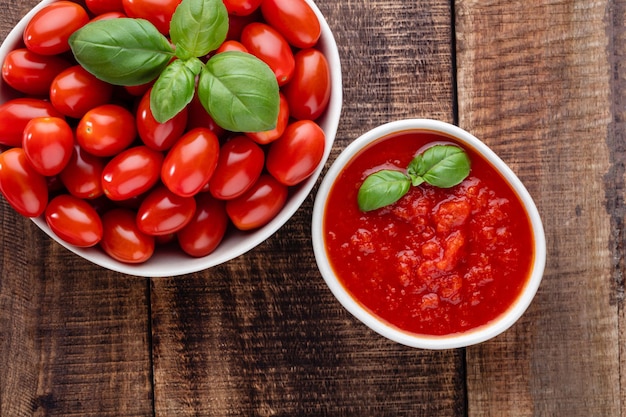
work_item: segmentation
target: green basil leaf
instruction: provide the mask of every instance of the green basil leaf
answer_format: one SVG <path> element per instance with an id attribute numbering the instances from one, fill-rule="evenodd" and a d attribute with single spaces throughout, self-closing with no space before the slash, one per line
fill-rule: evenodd
<path id="1" fill-rule="evenodd" d="M 178 57 L 185 60 L 190 58 L 203 56 L 218 48 L 226 38 L 229 23 L 227 10 L 222 0 L 183 0 L 176 9 L 170 23 L 170 37 L 176 48 L 176 53 Z"/>
<path id="2" fill-rule="evenodd" d="M 357 196 L 359 207 L 361 211 L 371 211 L 394 203 L 407 193 L 411 185 L 410 179 L 403 173 L 399 171 L 387 170 L 381 170 L 367 177 L 360 187 Z"/>
<path id="3" fill-rule="evenodd" d="M 195 91 L 196 66 L 201 64 L 197 58 L 193 58 L 190 63 L 180 60 L 176 60 L 166 67 L 153 86 L 150 94 L 150 107 L 156 122 L 163 123 L 177 115 L 193 98 Z"/>
<path id="4" fill-rule="evenodd" d="M 73 33 L 69 40 L 70 45 L 77 62 L 96 77 L 112 84 L 128 86 L 144 84 L 154 80 L 165 68 L 175 53 L 167 38 L 160 33 L 151 23 L 142 19 L 122 18 L 91 22 Z"/>
<path id="5" fill-rule="evenodd" d="M 279 109 L 279 88 L 274 74 L 267 64 L 250 54 L 236 51 L 230 51 L 215 55 L 206 63 L 200 75 L 198 86 L 198 97 L 207 111 L 218 125 L 227 130 L 238 132 L 255 132 L 273 129 L 277 121 Z"/>
<path id="6" fill-rule="evenodd" d="M 470 170 L 470 159 L 463 149 L 457 146 L 451 145 L 436 145 L 429 148 L 424 152 L 414 158 L 409 165 L 408 172 L 414 183 L 422 180 L 431 185 L 443 188 L 448 188 L 456 185 L 463 181 L 469 174 Z"/>

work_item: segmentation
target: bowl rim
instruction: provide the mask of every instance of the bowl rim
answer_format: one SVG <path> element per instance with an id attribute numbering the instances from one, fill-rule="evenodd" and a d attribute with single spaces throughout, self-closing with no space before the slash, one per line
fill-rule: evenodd
<path id="1" fill-rule="evenodd" d="M 411 347 L 436 350 L 466 347 L 486 341 L 502 333 L 513 325 L 524 313 L 532 302 L 542 280 L 546 261 L 546 248 L 545 235 L 540 215 L 530 194 L 516 174 L 484 143 L 472 134 L 457 126 L 440 120 L 415 118 L 392 121 L 376 127 L 368 131 L 349 144 L 338 156 L 327 171 L 318 189 L 314 204 L 312 220 L 312 242 L 316 261 L 321 274 L 330 290 L 344 308 L 371 329 L 390 340 Z M 518 299 L 500 316 L 489 323 L 467 332 L 442 336 L 435 336 L 415 334 L 400 330 L 374 315 L 354 299 L 339 281 L 326 256 L 323 232 L 323 219 L 327 197 L 335 179 L 347 163 L 351 161 L 363 148 L 389 135 L 405 131 L 425 131 L 425 130 L 450 136 L 456 139 L 462 144 L 470 147 L 487 159 L 501 174 L 517 194 L 526 210 L 534 236 L 534 263 L 528 280 Z"/>
<path id="2" fill-rule="evenodd" d="M 98 248 L 83 248 L 70 245 L 56 236 L 48 226 L 43 215 L 31 219 L 42 231 L 68 250 L 88 261 L 103 268 L 128 275 L 149 278 L 180 276 L 205 270 L 232 260 L 248 252 L 261 244 L 275 234 L 297 212 L 313 190 L 329 156 L 335 140 L 343 105 L 343 90 L 341 62 L 337 44 L 333 33 L 324 16 L 313 0 L 305 0 L 311 7 L 318 18 L 321 28 L 321 37 L 317 46 L 324 54 L 330 64 L 331 82 L 331 95 L 328 107 L 325 112 L 317 121 L 325 132 L 326 144 L 322 158 L 317 168 L 310 177 L 294 187 L 290 187 L 289 198 L 280 213 L 267 224 L 256 230 L 244 232 L 234 230 L 230 233 L 228 243 L 223 242 L 214 252 L 203 257 L 192 257 L 178 251 L 161 250 L 145 263 L 139 264 L 132 264 L 120 262 L 110 257 Z M 0 45 L 0 58 L 4 58 L 11 50 L 23 45 L 22 34 L 27 24 L 38 11 L 57 0 L 41 0 L 20 19 L 7 35 Z M 13 98 L 11 89 L 0 80 L 0 103 Z M 246 240 L 238 243 L 234 241 L 244 236 Z M 158 254 L 165 258 L 157 258 Z"/>

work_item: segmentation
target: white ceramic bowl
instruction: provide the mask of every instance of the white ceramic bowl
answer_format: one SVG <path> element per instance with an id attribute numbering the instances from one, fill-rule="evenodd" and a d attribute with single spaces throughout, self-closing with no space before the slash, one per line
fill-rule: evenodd
<path id="1" fill-rule="evenodd" d="M 341 64 L 335 39 L 324 17 L 312 0 L 306 0 L 316 13 L 321 23 L 322 33 L 317 47 L 323 52 L 329 63 L 331 74 L 332 91 L 328 108 L 324 115 L 317 121 L 325 132 L 326 146 L 322 160 L 318 168 L 309 178 L 292 190 L 283 209 L 271 222 L 259 229 L 249 232 L 229 232 L 217 249 L 209 255 L 201 258 L 193 258 L 177 250 L 158 249 L 150 260 L 142 264 L 125 264 L 111 258 L 98 248 L 78 248 L 67 244 L 54 235 L 43 217 L 33 219 L 34 223 L 57 242 L 78 255 L 102 267 L 123 273 L 137 276 L 154 277 L 175 276 L 204 270 L 231 260 L 249 251 L 270 237 L 293 216 L 310 193 L 318 178 L 330 153 L 335 137 L 342 107 L 342 85 Z M 3 62 L 9 52 L 22 44 L 22 34 L 27 24 L 36 12 L 56 0 L 43 0 L 21 19 L 7 36 L 0 47 L 0 62 Z M 12 90 L 0 79 L 0 104 L 12 98 Z"/>
<path id="2" fill-rule="evenodd" d="M 312 227 L 312 240 L 315 256 L 320 272 L 331 291 L 341 304 L 352 314 L 377 333 L 401 344 L 417 348 L 432 349 L 443 349 L 465 347 L 485 341 L 502 333 L 516 322 L 526 310 L 533 299 L 542 279 L 546 258 L 545 236 L 540 216 L 530 195 L 519 179 L 503 161 L 481 141 L 469 133 L 453 125 L 440 121 L 424 119 L 410 119 L 391 122 L 373 129 L 352 142 L 336 159 L 324 177 L 317 194 L 313 212 Z M 338 279 L 328 259 L 324 240 L 323 221 L 327 198 L 336 178 L 347 164 L 365 147 L 382 138 L 396 133 L 409 131 L 430 131 L 454 138 L 462 145 L 479 153 L 497 169 L 518 195 L 528 214 L 534 236 L 534 260 L 530 276 L 521 294 L 512 305 L 502 315 L 485 325 L 464 333 L 442 336 L 417 335 L 400 330 L 377 317 L 355 300 Z"/>

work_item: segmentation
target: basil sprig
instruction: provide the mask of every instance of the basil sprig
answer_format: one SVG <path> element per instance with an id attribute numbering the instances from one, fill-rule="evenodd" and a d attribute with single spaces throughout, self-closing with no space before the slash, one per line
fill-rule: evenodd
<path id="1" fill-rule="evenodd" d="M 212 56 L 206 63 L 201 59 L 219 47 L 225 41 L 228 30 L 228 11 L 221 0 L 182 0 L 175 12 L 170 23 L 171 42 L 152 24 L 145 19 L 121 18 L 91 22 L 75 32 L 69 41 L 73 53 L 78 63 L 97 78 L 115 85 L 131 86 L 144 84 L 156 80 L 151 91 L 150 106 L 156 121 L 164 123 L 183 110 L 197 92 L 200 101 L 216 123 L 225 129 L 238 132 L 266 131 L 275 128 L 279 110 L 279 88 L 274 74 L 267 64 L 252 55 L 239 52 L 231 52 Z"/>
<path id="2" fill-rule="evenodd" d="M 431 185 L 442 188 L 449 188 L 459 184 L 470 174 L 470 159 L 462 148 L 452 145 L 435 145 L 427 149 L 412 160 L 407 169 L 407 173 L 394 170 L 384 170 L 378 171 L 368 176 L 359 188 L 357 199 L 360 210 L 365 212 L 375 210 L 394 203 L 404 196 L 409 190 L 411 186 L 418 186 L 424 182 Z"/>

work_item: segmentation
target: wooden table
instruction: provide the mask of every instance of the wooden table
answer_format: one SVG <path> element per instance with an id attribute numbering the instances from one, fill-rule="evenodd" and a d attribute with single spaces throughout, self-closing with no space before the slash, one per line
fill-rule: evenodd
<path id="1" fill-rule="evenodd" d="M 548 259 L 544 280 L 531 307 L 516 325 L 496 339 L 467 349 L 428 351 L 404 347 L 378 336 L 348 314 L 330 294 L 315 265 L 309 234 L 314 192 L 291 221 L 265 243 L 240 258 L 204 272 L 176 278 L 142 279 L 107 271 L 82 260 L 51 241 L 28 220 L 21 218 L 2 200 L 0 210 L 0 416 L 376 416 L 626 416 L 626 319 L 624 310 L 626 119 L 626 0 L 454 0 L 343 0 L 316 0 L 338 41 L 344 76 L 344 108 L 330 163 L 347 144 L 371 127 L 399 118 L 428 117 L 456 123 L 484 140 L 515 170 L 534 197 L 546 227 Z M 3 36 L 37 0 L 1 0 L 0 31 Z"/>

